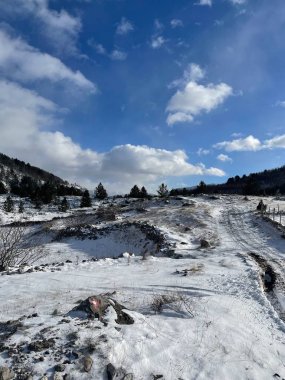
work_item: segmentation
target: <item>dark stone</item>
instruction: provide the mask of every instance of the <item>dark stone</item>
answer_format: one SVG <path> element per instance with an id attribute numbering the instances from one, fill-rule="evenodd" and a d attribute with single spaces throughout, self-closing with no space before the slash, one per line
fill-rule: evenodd
<path id="1" fill-rule="evenodd" d="M 205 239 L 201 239 L 200 242 L 200 247 L 203 248 L 209 248 L 210 247 L 210 243 L 206 240 Z"/>
<path id="2" fill-rule="evenodd" d="M 65 364 L 60 363 L 60 364 L 55 365 L 54 368 L 55 372 L 64 372 L 66 367 Z"/>
<path id="3" fill-rule="evenodd" d="M 39 340 L 34 342 L 33 342 L 28 345 L 28 350 L 31 351 L 39 352 L 49 348 L 53 347 L 55 343 L 55 340 L 52 338 L 48 339 Z"/>

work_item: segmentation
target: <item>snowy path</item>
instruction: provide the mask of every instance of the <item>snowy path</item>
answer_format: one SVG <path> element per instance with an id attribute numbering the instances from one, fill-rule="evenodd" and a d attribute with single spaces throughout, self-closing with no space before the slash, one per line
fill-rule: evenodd
<path id="1" fill-rule="evenodd" d="M 225 220 L 225 224 L 228 231 L 232 238 L 236 243 L 236 245 L 242 249 L 244 255 L 255 254 L 264 259 L 266 263 L 272 267 L 276 275 L 276 282 L 274 292 L 270 297 L 273 304 L 277 309 L 284 320 L 285 314 L 285 240 L 280 238 L 280 232 L 273 226 L 267 223 L 258 216 L 253 213 L 252 210 L 249 211 L 240 206 L 234 205 L 230 209 L 226 208 L 222 213 Z"/>

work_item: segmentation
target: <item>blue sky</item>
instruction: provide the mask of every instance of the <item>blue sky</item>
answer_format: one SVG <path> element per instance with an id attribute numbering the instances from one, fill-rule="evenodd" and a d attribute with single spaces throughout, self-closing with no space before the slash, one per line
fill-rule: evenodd
<path id="1" fill-rule="evenodd" d="M 211 183 L 223 182 L 230 176 L 276 167 L 284 164 L 285 132 L 284 126 L 285 108 L 285 27 L 285 4 L 283 0 L 177 0 L 63 0 L 0 0 L 0 151 L 44 168 L 71 181 L 92 188 L 101 180 L 111 192 L 125 192 L 135 183 L 155 189 L 158 183 L 166 181 L 170 187 L 195 185 L 201 180 Z"/>

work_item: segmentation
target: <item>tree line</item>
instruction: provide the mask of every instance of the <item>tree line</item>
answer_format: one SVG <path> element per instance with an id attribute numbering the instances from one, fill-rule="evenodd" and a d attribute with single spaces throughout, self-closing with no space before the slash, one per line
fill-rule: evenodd
<path id="1" fill-rule="evenodd" d="M 80 208 L 91 207 L 92 205 L 92 201 L 90 193 L 87 189 L 84 191 L 73 187 L 69 187 L 62 185 L 58 186 L 48 183 L 46 183 L 40 186 L 29 177 L 23 177 L 20 183 L 11 186 L 11 193 L 22 198 L 29 198 L 36 208 L 40 210 L 43 204 L 49 204 L 52 202 L 57 206 L 60 212 L 65 212 L 71 207 L 67 199 L 66 195 L 71 195 L 81 196 L 80 203 Z M 148 192 L 144 186 L 140 188 L 135 184 L 131 189 L 129 193 L 124 196 L 128 198 L 149 199 L 152 197 Z M 103 200 L 108 197 L 107 191 L 101 182 L 100 182 L 94 191 L 94 199 Z M 3 210 L 7 212 L 12 212 L 16 211 L 14 201 L 10 194 L 8 195 L 3 205 Z M 170 193 L 166 184 L 162 183 L 157 190 L 157 194 L 161 197 L 167 197 Z M 22 200 L 20 200 L 17 211 L 20 213 L 24 213 L 24 204 Z M 7 194 L 6 190 L 0 194 Z M 59 196 L 64 197 L 59 201 Z M 0 183 L 0 191 L 1 189 L 1 181 Z"/>

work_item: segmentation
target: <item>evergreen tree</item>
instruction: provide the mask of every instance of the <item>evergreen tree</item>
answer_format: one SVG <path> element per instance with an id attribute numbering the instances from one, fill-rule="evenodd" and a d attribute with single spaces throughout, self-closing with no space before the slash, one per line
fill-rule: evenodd
<path id="1" fill-rule="evenodd" d="M 159 187 L 157 191 L 157 192 L 160 197 L 165 197 L 167 196 L 169 192 L 167 188 L 167 184 L 166 186 L 163 182 Z"/>
<path id="2" fill-rule="evenodd" d="M 91 200 L 90 195 L 88 190 L 85 190 L 82 196 L 80 206 L 82 208 L 87 207 L 91 207 Z"/>
<path id="3" fill-rule="evenodd" d="M 24 205 L 23 201 L 20 201 L 19 205 L 18 210 L 19 213 L 23 213 L 24 211 Z"/>
<path id="4" fill-rule="evenodd" d="M 206 193 L 207 187 L 207 186 L 204 181 L 201 181 L 198 186 L 197 188 L 197 192 L 200 193 Z"/>
<path id="5" fill-rule="evenodd" d="M 101 200 L 106 199 L 108 195 L 106 190 L 102 184 L 101 181 L 96 188 L 95 191 L 95 197 Z"/>
<path id="6" fill-rule="evenodd" d="M 141 192 L 137 185 L 134 185 L 130 192 L 129 197 L 134 198 L 140 198 L 141 196 Z"/>
<path id="7" fill-rule="evenodd" d="M 10 195 L 6 198 L 6 199 L 4 203 L 4 207 L 3 205 L 4 211 L 9 212 L 13 212 L 14 208 L 14 203 Z"/>
<path id="8" fill-rule="evenodd" d="M 64 212 L 66 212 L 69 208 L 69 204 L 66 198 L 67 197 L 64 197 L 61 202 L 59 206 L 59 211 Z"/>
<path id="9" fill-rule="evenodd" d="M 143 186 L 141 189 L 140 194 L 141 198 L 148 198 L 148 193 L 145 187 Z"/>

